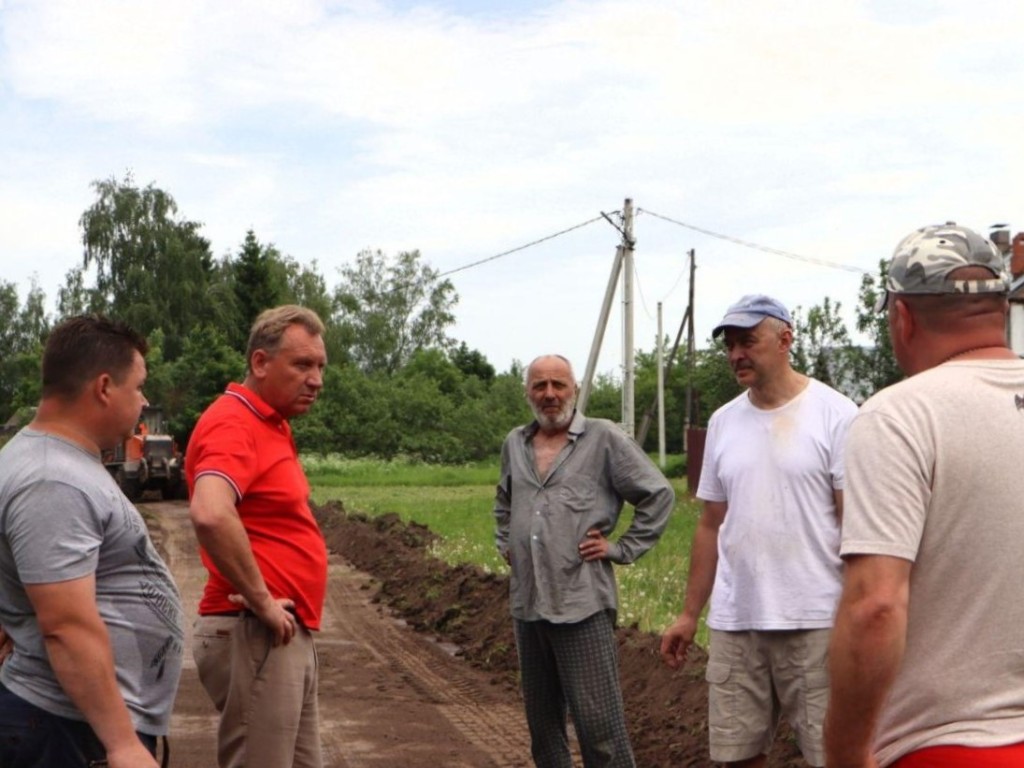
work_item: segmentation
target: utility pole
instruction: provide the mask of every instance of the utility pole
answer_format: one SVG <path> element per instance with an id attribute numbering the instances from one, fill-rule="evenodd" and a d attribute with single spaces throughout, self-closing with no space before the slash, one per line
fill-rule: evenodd
<path id="1" fill-rule="evenodd" d="M 664 469 L 666 464 L 665 415 L 664 382 L 664 342 L 662 324 L 662 301 L 657 303 L 657 388 L 658 410 L 658 439 L 660 468 Z"/>
<path id="2" fill-rule="evenodd" d="M 623 261 L 623 247 L 618 245 L 611 271 L 589 355 L 586 369 L 577 400 L 577 408 L 585 414 L 600 351 L 610 312 Z"/>
<path id="3" fill-rule="evenodd" d="M 622 429 L 632 438 L 635 434 L 635 410 L 634 395 L 635 381 L 633 304 L 634 258 L 635 241 L 633 235 L 633 199 L 627 198 L 624 203 L 623 216 L 623 240 L 622 244 L 623 260 L 622 266 L 623 288 L 622 306 L 623 310 L 623 357 L 624 367 L 622 393 Z"/>
<path id="4" fill-rule="evenodd" d="M 664 376 L 666 380 L 670 377 L 683 336 L 688 324 L 692 319 L 689 306 L 684 314 L 676 335 L 674 342 L 667 356 L 667 360 L 664 365 Z M 658 404 L 657 396 L 650 401 L 637 432 L 636 441 L 642 445 L 645 441 Z"/>
<path id="5" fill-rule="evenodd" d="M 694 418 L 693 399 L 693 388 L 692 383 L 695 366 L 695 339 L 693 318 L 694 314 L 695 286 L 695 250 L 691 249 L 688 254 L 690 262 L 688 306 L 687 312 L 689 320 L 687 339 L 687 361 L 689 372 L 687 379 L 685 402 L 685 416 L 683 438 L 684 453 L 689 454 L 688 435 Z"/>

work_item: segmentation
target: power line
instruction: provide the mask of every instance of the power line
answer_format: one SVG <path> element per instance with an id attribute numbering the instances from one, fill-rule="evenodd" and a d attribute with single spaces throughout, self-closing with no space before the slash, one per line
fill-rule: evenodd
<path id="1" fill-rule="evenodd" d="M 673 219 L 646 209 L 638 209 L 637 213 L 644 213 L 677 225 L 706 235 L 750 248 L 796 260 L 842 270 L 864 274 L 871 274 L 870 271 L 857 266 L 844 264 L 814 257 L 809 257 L 783 250 L 769 247 L 712 231 Z"/>
<path id="2" fill-rule="evenodd" d="M 437 278 L 443 277 L 478 266 L 491 261 L 510 255 L 514 253 L 566 234 L 580 228 L 601 220 L 604 216 L 604 214 L 598 216 L 563 230 L 506 251 L 439 274 L 438 273 Z"/>
<path id="3" fill-rule="evenodd" d="M 688 266 L 684 266 L 680 271 L 675 281 L 672 286 L 667 293 L 663 296 L 662 301 L 663 302 L 673 293 L 678 286 L 684 276 L 688 270 Z"/>
<path id="4" fill-rule="evenodd" d="M 640 298 L 642 307 L 649 320 L 654 320 L 647 306 L 643 290 L 640 281 L 639 274 L 634 261 L 634 274 L 636 285 Z"/>

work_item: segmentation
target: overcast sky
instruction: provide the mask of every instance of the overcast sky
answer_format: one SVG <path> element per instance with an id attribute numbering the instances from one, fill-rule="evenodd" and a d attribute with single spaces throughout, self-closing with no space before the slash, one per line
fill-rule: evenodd
<path id="1" fill-rule="evenodd" d="M 656 303 L 664 302 L 665 333 L 673 337 L 687 305 L 686 251 L 696 250 L 696 333 L 701 343 L 732 301 L 744 293 L 765 292 L 804 309 L 832 296 L 852 321 L 860 279 L 915 226 L 953 220 L 985 232 L 997 221 L 1024 230 L 1024 6 L 1004 0 L 777 0 L 771 3 L 730 0 L 331 2 L 0 0 L 0 279 L 17 283 L 24 294 L 35 277 L 52 306 L 67 271 L 81 262 L 79 216 L 95 199 L 90 182 L 131 173 L 140 185 L 152 183 L 173 195 L 184 218 L 200 221 L 217 257 L 237 251 L 247 229 L 301 263 L 317 262 L 329 285 L 361 249 L 420 250 L 426 262 L 443 273 L 621 209 L 627 196 L 644 212 L 636 217 L 636 341 L 641 348 L 654 348 Z M 498 369 L 547 351 L 563 352 L 583 370 L 619 234 L 603 219 L 535 246 L 450 276 L 460 296 L 453 336 L 484 352 Z M 621 366 L 621 312 L 616 302 L 598 369 L 615 374 Z M 829 267 L 740 245 L 658 218 L 846 267 Z"/>

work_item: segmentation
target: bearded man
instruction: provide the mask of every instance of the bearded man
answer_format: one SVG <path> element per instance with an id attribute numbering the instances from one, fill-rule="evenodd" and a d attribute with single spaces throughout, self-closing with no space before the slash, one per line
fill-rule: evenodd
<path id="1" fill-rule="evenodd" d="M 510 600 L 533 760 L 538 768 L 572 768 L 566 728 L 567 714 L 571 715 L 586 768 L 633 768 L 635 763 L 625 724 L 614 632 L 617 607 L 616 587 L 612 563 L 630 564 L 652 547 L 663 532 L 674 504 L 674 489 L 638 445 L 612 422 L 601 419 L 589 419 L 575 409 L 578 387 L 569 361 L 558 354 L 537 357 L 527 368 L 525 379 L 526 396 L 536 420 L 511 431 L 504 441 L 495 507 L 497 547 L 511 567 Z M 634 518 L 627 531 L 614 541 L 607 539 L 616 527 L 625 500 L 635 506 Z"/>

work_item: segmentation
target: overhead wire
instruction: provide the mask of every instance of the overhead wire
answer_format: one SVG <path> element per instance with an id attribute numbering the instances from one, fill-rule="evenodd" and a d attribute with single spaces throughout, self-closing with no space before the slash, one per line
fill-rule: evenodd
<path id="1" fill-rule="evenodd" d="M 815 257 L 810 257 L 784 250 L 773 248 L 749 241 L 701 228 L 646 209 L 637 209 L 637 214 L 645 213 L 673 224 L 719 239 L 750 248 L 792 259 L 837 269 L 864 274 L 871 274 L 871 271 L 854 265 L 845 264 Z"/>
<path id="2" fill-rule="evenodd" d="M 480 260 L 441 273 L 436 276 L 438 278 L 444 277 L 465 270 L 469 269 L 512 254 L 553 239 L 601 220 L 604 218 L 604 214 L 598 216 L 568 228 L 525 244 Z"/>
<path id="3" fill-rule="evenodd" d="M 640 297 L 642 307 L 649 320 L 654 320 L 655 318 L 651 314 L 647 305 L 642 287 L 640 282 L 639 273 L 636 267 L 636 263 L 634 260 L 633 264 L 634 278 L 638 293 Z"/>
<path id="4" fill-rule="evenodd" d="M 644 208 L 637 208 L 637 215 L 645 214 L 717 239 L 791 259 L 836 269 L 864 274 L 871 274 L 869 270 L 857 266 L 804 255 L 763 245 L 687 223 Z M 442 278 L 510 255 L 564 235 L 604 219 L 614 224 L 605 212 L 597 216 L 567 228 L 499 253 L 438 274 L 436 278 Z M 639 275 L 634 265 L 634 273 L 645 313 L 650 317 L 650 313 L 639 280 Z M 684 267 L 679 274 L 671 289 L 664 295 L 663 300 L 673 293 L 686 271 Z M 613 211 L 610 215 L 621 215 L 621 211 Z"/>

